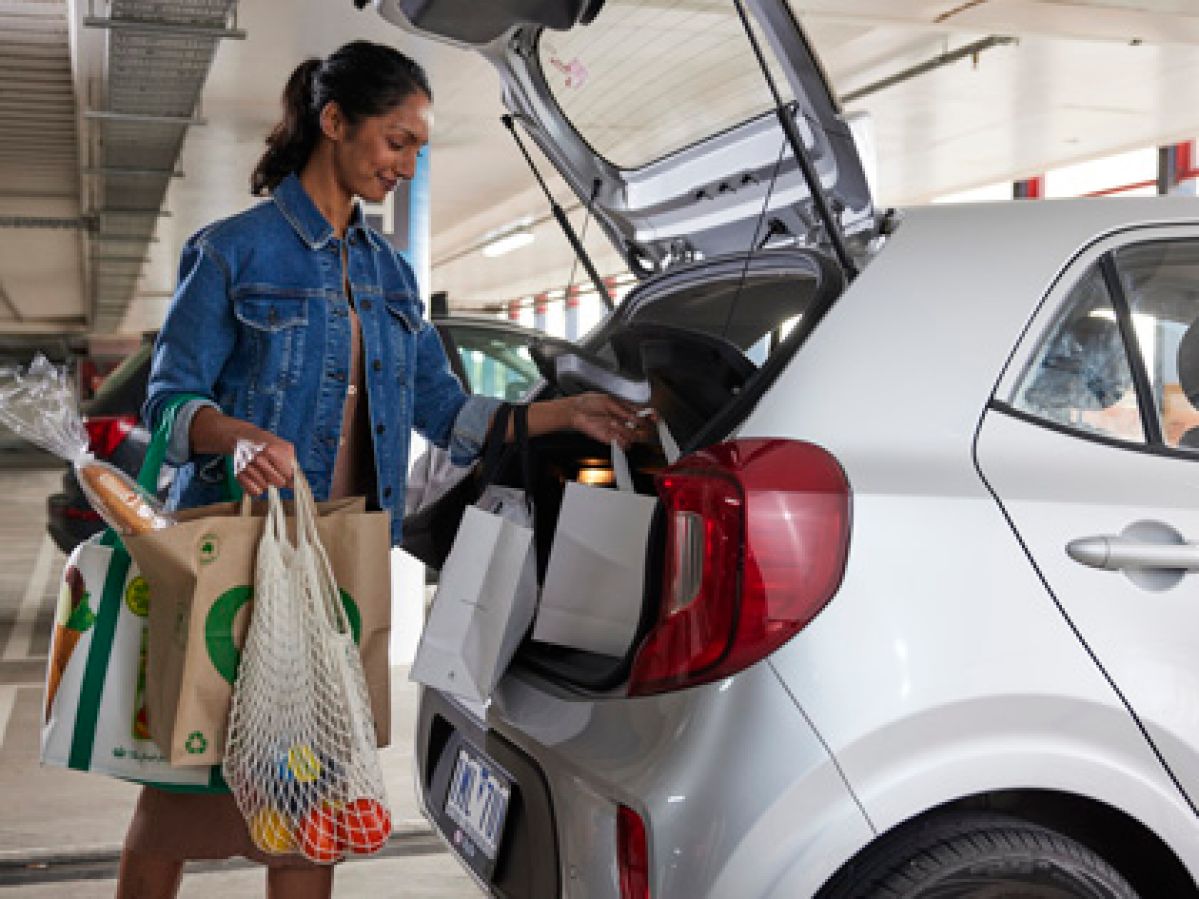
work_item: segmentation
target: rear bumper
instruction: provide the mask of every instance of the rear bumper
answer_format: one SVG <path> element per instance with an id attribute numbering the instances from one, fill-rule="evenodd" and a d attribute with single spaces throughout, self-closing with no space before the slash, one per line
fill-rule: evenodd
<path id="1" fill-rule="evenodd" d="M 620 804 L 633 808 L 647 824 L 652 894 L 656 899 L 693 899 L 704 896 L 812 895 L 851 852 L 869 839 L 870 829 L 822 744 L 768 665 L 760 664 L 722 682 L 658 697 L 596 699 L 567 694 L 524 675 L 506 677 L 492 703 L 486 728 L 442 695 L 425 690 L 420 711 L 417 752 L 426 814 L 445 800 L 434 788 L 437 766 L 446 764 L 446 733 L 459 729 L 505 768 L 513 755 L 529 766 L 528 780 L 514 770 L 521 792 L 536 794 L 538 810 L 528 815 L 528 835 L 514 837 L 518 848 L 527 840 L 535 850 L 528 862 L 539 880 L 524 879 L 529 892 L 513 890 L 500 869 L 492 892 L 506 896 L 619 896 L 615 818 Z M 504 836 L 506 842 L 521 831 L 516 824 Z"/>
<path id="2" fill-rule="evenodd" d="M 478 721 L 437 691 L 423 689 L 416 736 L 418 787 L 423 812 L 481 886 L 501 896 L 554 899 L 561 894 L 558 875 L 557 841 L 553 810 L 547 782 L 537 764 L 503 737 L 482 727 Z M 489 865 L 468 840 L 464 848 L 462 836 L 444 811 L 451 773 L 462 742 L 467 741 L 501 766 L 513 783 L 504 837 L 491 877 L 487 876 Z"/>

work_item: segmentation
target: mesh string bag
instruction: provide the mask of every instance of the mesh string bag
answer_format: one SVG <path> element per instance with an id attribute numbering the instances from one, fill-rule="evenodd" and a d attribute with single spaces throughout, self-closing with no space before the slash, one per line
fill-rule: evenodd
<path id="1" fill-rule="evenodd" d="M 379 850 L 391 834 L 391 820 L 375 743 L 371 711 L 361 662 L 328 560 L 317 536 L 313 498 L 299 470 L 295 476 L 296 541 L 290 544 L 283 504 L 275 487 L 269 490 L 269 508 L 257 554 L 252 613 L 233 693 L 223 771 L 255 844 L 266 853 L 301 853 L 313 862 L 332 863 L 349 853 L 368 854 Z"/>

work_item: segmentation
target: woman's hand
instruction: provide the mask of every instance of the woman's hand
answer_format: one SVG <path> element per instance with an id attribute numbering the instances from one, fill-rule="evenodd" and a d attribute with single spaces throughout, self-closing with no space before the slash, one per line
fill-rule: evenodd
<path id="1" fill-rule="evenodd" d="M 282 487 L 290 486 L 296 464 L 294 447 L 291 443 L 268 432 L 259 431 L 258 435 L 238 439 L 234 449 L 234 471 L 237 480 L 246 492 L 255 497 L 261 496 L 269 486 Z"/>
<path id="2" fill-rule="evenodd" d="M 290 486 L 296 465 L 295 449 L 290 442 L 247 422 L 225 415 L 213 407 L 205 407 L 197 411 L 191 423 L 190 441 L 193 452 L 233 455 L 235 477 L 244 490 L 252 496 L 261 496 L 269 486 L 283 487 Z"/>
<path id="3" fill-rule="evenodd" d="M 563 399 L 568 404 L 569 427 L 585 434 L 602 443 L 616 442 L 625 451 L 635 442 L 653 442 L 656 416 L 651 409 L 640 409 L 634 405 L 602 393 L 586 393 Z"/>

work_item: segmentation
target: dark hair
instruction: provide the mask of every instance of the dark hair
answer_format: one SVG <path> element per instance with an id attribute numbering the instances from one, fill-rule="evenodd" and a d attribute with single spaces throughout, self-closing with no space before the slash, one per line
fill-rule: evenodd
<path id="1" fill-rule="evenodd" d="M 302 169 L 316 146 L 321 133 L 319 119 L 321 111 L 327 103 L 336 101 L 352 127 L 364 118 L 386 113 L 419 89 L 432 101 L 432 92 L 426 74 L 418 63 L 391 47 L 364 41 L 354 41 L 339 48 L 325 60 L 309 59 L 298 65 L 287 81 L 282 97 L 283 117 L 266 139 L 267 148 L 251 175 L 251 193 L 256 196 L 272 190 L 288 175 Z"/>

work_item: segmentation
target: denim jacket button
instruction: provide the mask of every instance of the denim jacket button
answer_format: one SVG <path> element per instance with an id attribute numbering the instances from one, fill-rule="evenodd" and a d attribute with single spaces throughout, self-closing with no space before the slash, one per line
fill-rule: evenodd
<path id="1" fill-rule="evenodd" d="M 370 311 L 372 308 L 372 302 L 368 299 L 363 299 L 360 304 L 362 309 L 365 311 Z"/>
<path id="2" fill-rule="evenodd" d="M 382 490 L 382 495 L 384 499 L 389 499 L 392 494 L 392 487 L 385 487 L 383 491 Z"/>
<path id="3" fill-rule="evenodd" d="M 372 363 L 373 370 L 377 371 L 381 371 L 383 366 L 381 360 L 375 359 Z"/>
<path id="4" fill-rule="evenodd" d="M 386 426 L 381 423 L 376 426 L 376 434 L 382 435 L 386 430 Z"/>

